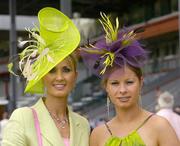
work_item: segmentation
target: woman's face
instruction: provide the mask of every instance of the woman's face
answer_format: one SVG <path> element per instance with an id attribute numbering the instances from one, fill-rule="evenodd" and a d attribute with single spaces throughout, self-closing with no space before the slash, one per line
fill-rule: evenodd
<path id="1" fill-rule="evenodd" d="M 109 97 L 111 101 L 116 107 L 123 108 L 127 108 L 133 105 L 138 104 L 139 96 L 140 96 L 140 92 L 143 80 L 142 77 L 140 80 L 138 77 L 129 67 L 124 67 L 123 69 L 121 68 L 116 68 L 109 76 L 106 83 L 105 88 Z"/>
<path id="2" fill-rule="evenodd" d="M 68 57 L 66 58 L 56 66 L 47 74 L 43 77 L 43 81 L 47 91 L 46 92 L 47 96 L 62 97 L 67 97 L 69 93 L 70 93 L 73 88 L 77 77 L 77 73 L 75 67 L 75 65 L 71 57 Z"/>

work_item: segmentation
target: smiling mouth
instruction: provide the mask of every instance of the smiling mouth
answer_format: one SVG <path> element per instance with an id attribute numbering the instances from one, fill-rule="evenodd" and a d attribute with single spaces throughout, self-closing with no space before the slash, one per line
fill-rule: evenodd
<path id="1" fill-rule="evenodd" d="M 121 102 L 125 102 L 130 101 L 128 100 L 132 97 L 128 96 L 126 97 L 118 97 L 118 98 Z"/>
<path id="2" fill-rule="evenodd" d="M 64 84 L 54 84 L 53 87 L 58 90 L 63 90 L 64 89 L 66 85 Z"/>

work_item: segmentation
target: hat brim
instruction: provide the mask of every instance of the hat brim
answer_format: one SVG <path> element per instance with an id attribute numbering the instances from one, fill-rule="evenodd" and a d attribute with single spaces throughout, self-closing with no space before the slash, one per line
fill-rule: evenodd
<path id="1" fill-rule="evenodd" d="M 56 9 L 47 7 L 48 8 L 44 8 L 38 13 L 38 17 L 40 22 L 40 34 L 45 40 L 49 46 L 49 50 L 51 50 L 48 55 L 53 59 L 53 63 L 47 60 L 49 59 L 45 58 L 39 63 L 41 63 L 41 67 L 39 68 L 38 75 L 35 79 L 28 81 L 27 85 L 25 89 L 25 92 L 32 93 L 44 93 L 44 86 L 42 80 L 43 77 L 53 68 L 59 63 L 62 61 L 74 51 L 77 47 L 80 41 L 80 35 L 78 30 L 71 20 L 66 16 L 62 13 Z M 50 19 L 47 17 L 53 17 L 55 13 L 56 14 L 54 19 L 58 19 L 63 21 L 65 26 L 63 29 L 52 31 L 50 27 L 44 25 L 46 19 Z M 53 46 L 53 41 L 59 41 L 59 46 L 57 42 L 54 46 Z M 42 16 L 43 18 L 43 22 L 41 22 Z M 54 51 L 50 49 L 52 49 L 57 49 Z M 46 15 L 43 14 L 46 13 Z M 49 31 L 49 36 L 48 34 Z"/>

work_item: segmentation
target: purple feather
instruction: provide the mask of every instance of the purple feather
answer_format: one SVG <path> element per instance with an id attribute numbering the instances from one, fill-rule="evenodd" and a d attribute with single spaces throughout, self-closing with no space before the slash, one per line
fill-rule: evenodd
<path id="1" fill-rule="evenodd" d="M 105 50 L 105 52 L 104 54 L 90 53 L 83 50 L 80 51 L 82 57 L 84 62 L 89 69 L 96 75 L 100 77 L 102 77 L 102 75 L 100 75 L 100 73 L 103 69 L 106 66 L 103 64 L 106 58 L 107 57 L 101 57 L 106 54 L 105 53 L 109 52 L 114 53 L 114 59 L 113 66 L 117 66 L 122 67 L 126 64 L 128 64 L 134 67 L 138 67 L 138 68 L 142 67 L 147 59 L 147 56 L 148 52 L 143 49 L 140 44 L 137 40 L 126 37 L 125 34 L 127 34 L 131 31 L 129 31 L 125 28 L 126 29 L 121 29 L 121 30 L 118 34 L 118 39 L 115 41 L 109 44 L 107 44 L 105 38 L 100 40 L 94 45 L 96 47 L 94 48 L 88 48 L 90 49 L 98 50 L 99 52 L 103 50 Z M 123 42 L 123 41 L 127 39 L 128 42 L 129 40 L 128 44 L 124 45 Z M 104 75 L 107 74 L 108 70 L 109 68 L 110 70 L 111 66 L 108 66 Z M 89 49 L 87 48 L 86 48 L 87 51 Z"/>

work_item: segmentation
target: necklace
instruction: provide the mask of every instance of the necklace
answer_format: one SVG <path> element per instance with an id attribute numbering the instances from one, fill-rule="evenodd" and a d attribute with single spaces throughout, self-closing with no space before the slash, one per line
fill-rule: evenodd
<path id="1" fill-rule="evenodd" d="M 57 122 L 59 127 L 64 129 L 66 125 L 67 123 L 68 125 L 68 118 L 66 117 L 62 118 L 64 119 L 60 119 L 60 118 L 55 116 L 55 114 L 54 114 L 49 111 L 50 116 Z"/>

